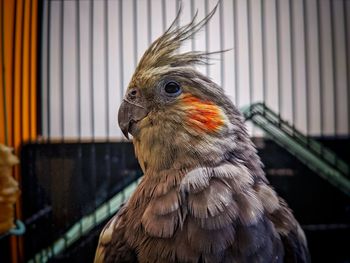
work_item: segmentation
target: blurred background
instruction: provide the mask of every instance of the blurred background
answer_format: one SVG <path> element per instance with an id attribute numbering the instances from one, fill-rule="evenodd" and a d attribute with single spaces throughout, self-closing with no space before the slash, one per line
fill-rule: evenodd
<path id="1" fill-rule="evenodd" d="M 71 0 L 1 0 L 0 34 L 0 143 L 13 147 L 21 162 L 14 170 L 13 175 L 20 183 L 21 194 L 16 204 L 17 227 L 0 236 L 0 262 L 92 262 L 100 229 L 135 188 L 141 173 L 130 142 L 123 141 L 121 132 L 117 125 L 117 113 L 119 105 L 138 61 L 150 43 L 163 33 L 174 19 L 182 2 L 183 9 L 180 24 L 188 23 L 197 11 L 201 19 L 217 4 L 215 0 Z M 214 56 L 211 65 L 197 68 L 223 87 L 236 106 L 241 109 L 247 121 L 248 128 L 264 163 L 267 176 L 279 194 L 286 199 L 307 234 L 313 262 L 350 262 L 350 174 L 349 170 L 350 156 L 350 0 L 221 0 L 218 10 L 210 22 L 198 35 L 181 48 L 180 52 L 191 50 L 205 51 L 231 50 Z"/>

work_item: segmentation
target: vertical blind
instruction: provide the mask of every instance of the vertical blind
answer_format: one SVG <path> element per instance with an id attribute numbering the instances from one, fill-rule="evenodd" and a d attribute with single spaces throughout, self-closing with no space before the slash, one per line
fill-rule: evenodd
<path id="1" fill-rule="evenodd" d="M 216 13 L 208 25 L 194 39 L 189 41 L 180 51 L 192 50 L 213 51 L 228 49 L 232 50 L 215 56 L 212 65 L 198 68 L 223 87 L 236 106 L 240 107 L 256 102 L 264 102 L 284 119 L 307 135 L 322 136 L 332 136 L 349 135 L 350 125 L 349 91 L 350 71 L 349 57 L 350 0 L 222 0 Z M 42 135 L 47 138 L 82 139 L 121 139 L 121 133 L 117 125 L 117 110 L 137 62 L 151 42 L 164 32 L 173 20 L 180 5 L 180 0 L 153 0 L 59 1 L 52 0 L 43 2 L 43 9 L 41 49 L 41 121 Z M 217 0 L 182 0 L 183 9 L 180 24 L 188 23 L 198 9 L 199 18 L 205 16 L 216 4 Z"/>

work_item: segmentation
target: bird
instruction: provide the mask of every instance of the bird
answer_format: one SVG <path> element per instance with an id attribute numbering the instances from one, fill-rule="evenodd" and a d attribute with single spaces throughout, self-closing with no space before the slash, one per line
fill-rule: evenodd
<path id="1" fill-rule="evenodd" d="M 262 163 L 246 129 L 242 115 L 220 86 L 196 69 L 197 65 L 207 64 L 212 54 L 208 52 L 192 51 L 180 53 L 179 49 L 184 42 L 194 37 L 209 21 L 217 9 L 218 3 L 205 17 L 197 21 L 198 11 L 187 25 L 178 26 L 181 8 L 169 28 L 149 46 L 138 63 L 118 112 L 118 124 L 127 139 L 131 133 L 136 157 L 143 172 L 143 176 L 138 186 L 129 199 L 110 220 L 101 231 L 95 255 L 95 263 L 126 262 L 155 263 L 188 262 L 192 263 L 249 262 L 273 263 L 288 262 L 311 262 L 304 232 L 285 201 L 278 195 L 265 176 Z"/>

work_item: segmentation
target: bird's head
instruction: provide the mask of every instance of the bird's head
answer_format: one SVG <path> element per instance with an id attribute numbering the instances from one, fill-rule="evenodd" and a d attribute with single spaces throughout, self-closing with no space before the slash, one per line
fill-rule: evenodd
<path id="1" fill-rule="evenodd" d="M 128 133 L 132 134 L 136 153 L 144 171 L 149 167 L 158 167 L 156 169 L 170 168 L 180 157 L 185 158 L 189 166 L 193 165 L 193 160 L 212 161 L 218 159 L 217 154 L 221 156 L 229 146 L 232 147 L 235 143 L 235 131 L 245 132 L 246 128 L 242 127 L 241 116 L 219 86 L 195 69 L 193 65 L 206 64 L 210 53 L 193 51 L 180 54 L 176 52 L 184 41 L 189 39 L 205 25 L 213 15 L 217 7 L 215 7 L 204 19 L 196 23 L 195 18 L 187 25 L 177 28 L 176 25 L 180 12 L 174 22 L 164 34 L 152 43 L 141 59 L 132 78 L 120 108 L 118 116 L 119 125 L 124 135 L 128 138 Z"/>

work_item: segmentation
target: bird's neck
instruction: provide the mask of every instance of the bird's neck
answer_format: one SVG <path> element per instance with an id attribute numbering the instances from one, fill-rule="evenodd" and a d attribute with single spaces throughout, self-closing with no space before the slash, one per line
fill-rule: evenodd
<path id="1" fill-rule="evenodd" d="M 171 169 L 185 170 L 190 170 L 200 166 L 214 167 L 219 165 L 223 162 L 238 162 L 247 166 L 257 177 L 264 177 L 260 160 L 246 130 L 245 126 L 241 118 L 226 120 L 219 133 L 202 133 L 180 122 L 181 118 L 175 118 L 176 114 L 171 112 L 167 114 L 149 114 L 141 124 L 142 128 L 137 136 L 133 140 L 136 155 L 142 169 L 145 174 L 156 174 Z"/>
<path id="2" fill-rule="evenodd" d="M 142 168 L 145 175 L 150 174 L 153 176 L 168 170 L 185 171 L 189 171 L 197 167 L 212 167 L 219 166 L 222 162 L 239 163 L 244 165 L 251 170 L 253 176 L 262 178 L 265 181 L 265 176 L 262 167 L 261 162 L 249 137 L 228 136 L 223 138 L 215 138 L 203 140 L 182 142 L 175 138 L 171 140 L 162 140 L 158 138 L 149 138 L 145 140 L 134 140 L 135 153 Z M 183 139 L 186 137 L 177 135 Z"/>

